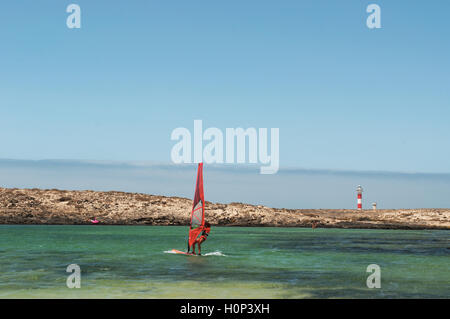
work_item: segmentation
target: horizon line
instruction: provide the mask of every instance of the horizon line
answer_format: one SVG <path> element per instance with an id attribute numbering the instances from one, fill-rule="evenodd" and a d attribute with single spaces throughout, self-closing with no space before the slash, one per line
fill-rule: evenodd
<path id="1" fill-rule="evenodd" d="M 0 163 L 14 163 L 19 164 L 23 163 L 64 164 L 71 164 L 101 166 L 105 167 L 112 166 L 135 168 L 142 168 L 146 167 L 159 168 L 171 168 L 186 169 L 199 163 L 186 163 L 178 164 L 167 161 L 135 160 L 102 160 L 80 159 L 59 159 L 55 158 L 39 159 L 26 159 L 0 158 Z M 417 177 L 421 176 L 440 177 L 450 177 L 450 172 L 432 172 L 410 171 L 369 170 L 354 170 L 334 168 L 310 168 L 288 165 L 290 166 L 280 166 L 278 173 L 273 175 L 290 173 L 323 174 L 352 175 L 358 174 L 367 175 L 391 175 Z M 213 163 L 209 164 L 205 164 L 217 170 L 249 172 L 259 169 L 258 164 L 238 163 Z"/>

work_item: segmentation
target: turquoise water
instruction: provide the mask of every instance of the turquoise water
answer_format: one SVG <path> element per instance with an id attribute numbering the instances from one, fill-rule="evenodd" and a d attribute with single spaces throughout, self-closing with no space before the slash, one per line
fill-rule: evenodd
<path id="1" fill-rule="evenodd" d="M 450 294 L 449 264 L 450 260 L 450 231 L 365 230 L 286 228 L 245 228 L 213 227 L 209 238 L 202 247 L 204 256 L 186 256 L 167 253 L 172 249 L 184 250 L 187 227 L 143 226 L 18 226 L 0 225 L 0 298 L 448 298 Z M 67 276 L 66 267 L 70 264 L 78 264 L 81 268 L 81 289 L 69 289 L 66 285 Z M 381 268 L 381 289 L 369 289 L 366 285 L 367 274 L 366 269 L 369 264 L 378 264 Z"/>

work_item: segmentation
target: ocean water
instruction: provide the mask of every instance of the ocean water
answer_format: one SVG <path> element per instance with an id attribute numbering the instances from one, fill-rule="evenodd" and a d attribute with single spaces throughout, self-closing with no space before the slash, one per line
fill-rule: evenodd
<path id="1" fill-rule="evenodd" d="M 185 250 L 187 227 L 151 226 L 50 226 L 41 225 L 22 226 L 0 225 L 0 298 L 450 298 L 450 231 L 364 230 L 338 229 L 212 227 L 211 234 L 202 247 L 203 256 L 188 256 L 169 253 L 171 249 Z M 67 276 L 66 267 L 71 264 L 78 264 L 81 269 L 81 289 L 69 289 L 66 285 Z M 381 288 L 369 289 L 366 284 L 367 277 L 371 274 L 366 271 L 369 264 L 378 264 L 381 270 Z"/>

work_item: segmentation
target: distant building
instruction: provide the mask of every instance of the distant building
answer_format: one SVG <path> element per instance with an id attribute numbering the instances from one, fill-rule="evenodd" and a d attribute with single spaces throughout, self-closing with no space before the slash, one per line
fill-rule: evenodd
<path id="1" fill-rule="evenodd" d="M 356 192 L 357 190 L 357 208 L 358 210 L 362 210 L 362 197 L 363 187 L 362 189 L 361 185 L 358 185 Z"/>

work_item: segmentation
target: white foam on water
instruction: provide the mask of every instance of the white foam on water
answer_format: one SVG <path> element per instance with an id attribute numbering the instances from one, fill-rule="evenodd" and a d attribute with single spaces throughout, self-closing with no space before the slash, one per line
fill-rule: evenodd
<path id="1" fill-rule="evenodd" d="M 213 252 L 204 254 L 204 256 L 227 256 L 220 251 L 217 251 Z"/>
<path id="2" fill-rule="evenodd" d="M 167 250 L 169 251 L 164 251 L 164 253 L 175 254 L 177 253 L 172 250 Z"/>

